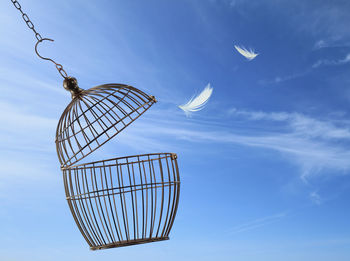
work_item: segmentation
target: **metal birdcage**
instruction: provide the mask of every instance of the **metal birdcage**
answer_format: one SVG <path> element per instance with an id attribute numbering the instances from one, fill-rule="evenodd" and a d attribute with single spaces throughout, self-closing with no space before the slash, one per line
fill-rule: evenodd
<path id="1" fill-rule="evenodd" d="M 156 153 L 123 157 L 75 165 L 80 161 L 114 137 L 139 117 L 156 102 L 155 98 L 131 86 L 120 84 L 105 84 L 86 90 L 79 89 L 75 78 L 67 77 L 64 81 L 64 87 L 72 93 L 72 100 L 63 113 L 58 124 L 56 134 L 56 144 L 57 152 L 63 174 L 66 196 L 71 212 L 80 231 L 92 250 L 126 246 L 169 239 L 169 234 L 172 227 L 177 210 L 179 197 L 180 181 L 176 153 Z"/>
<path id="2" fill-rule="evenodd" d="M 66 108 L 61 117 L 58 124 L 56 134 L 56 146 L 60 162 L 62 166 L 71 165 L 79 161 L 103 145 L 129 125 L 153 105 L 156 101 L 153 96 L 149 96 L 143 92 L 131 86 L 120 84 L 105 84 L 87 90 L 83 90 L 76 88 L 72 93 L 73 98 L 71 102 Z"/>
<path id="3" fill-rule="evenodd" d="M 92 250 L 124 246 L 143 243 L 165 240 L 169 239 L 169 234 L 176 214 L 179 196 L 179 174 L 175 154 L 167 153 L 159 153 L 124 157 L 78 165 L 73 167 L 63 168 L 63 172 L 66 195 L 70 209 L 81 232 Z"/>
<path id="4" fill-rule="evenodd" d="M 156 102 L 155 98 L 131 86 L 120 84 L 105 84 L 86 90 L 80 89 L 76 79 L 68 76 L 62 65 L 47 57 L 40 55 L 37 49 L 39 44 L 44 41 L 55 41 L 51 39 L 42 37 L 17 0 L 11 0 L 15 8 L 19 10 L 28 28 L 33 31 L 37 40 L 35 47 L 36 54 L 42 59 L 52 62 L 64 80 L 63 87 L 72 93 L 72 100 L 63 112 L 58 124 L 56 134 L 56 147 L 63 174 L 66 196 L 71 212 L 80 231 L 92 250 L 125 246 L 169 239 L 169 234 L 172 227 L 177 210 L 179 195 L 180 181 L 176 153 L 159 153 L 122 157 L 77 165 L 77 163 L 109 141 L 139 117 Z"/>

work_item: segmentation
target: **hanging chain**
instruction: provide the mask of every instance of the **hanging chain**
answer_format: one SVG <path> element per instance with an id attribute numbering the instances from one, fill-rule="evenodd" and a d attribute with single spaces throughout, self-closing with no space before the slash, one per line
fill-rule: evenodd
<path id="1" fill-rule="evenodd" d="M 29 29 L 31 29 L 35 34 L 35 36 L 38 41 L 41 41 L 43 39 L 41 35 L 38 33 L 34 27 L 34 25 L 31 21 L 27 15 L 27 14 L 22 11 L 21 6 L 17 0 L 11 0 L 11 1 L 15 7 L 17 9 L 21 12 L 23 20 L 25 21 Z"/>
<path id="2" fill-rule="evenodd" d="M 29 18 L 27 14 L 23 12 L 20 3 L 16 0 L 11 0 L 16 9 L 20 11 L 23 19 L 27 25 L 27 27 L 33 31 L 37 40 L 37 42 L 35 46 L 35 51 L 36 53 L 41 59 L 48 60 L 54 63 L 56 68 L 60 74 L 63 78 L 67 78 L 68 77 L 66 71 L 64 70 L 62 65 L 57 63 L 53 60 L 49 58 L 42 57 L 38 52 L 37 49 L 37 45 L 43 41 L 46 40 L 53 41 L 52 39 L 44 38 L 37 32 L 32 22 Z"/>

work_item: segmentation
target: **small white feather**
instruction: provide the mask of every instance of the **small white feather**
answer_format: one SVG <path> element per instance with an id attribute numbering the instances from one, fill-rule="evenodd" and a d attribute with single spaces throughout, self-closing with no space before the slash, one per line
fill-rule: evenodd
<path id="1" fill-rule="evenodd" d="M 197 97 L 193 97 L 185 104 L 178 106 L 181 109 L 185 112 L 188 117 L 192 112 L 198 111 L 204 108 L 205 105 L 208 101 L 211 95 L 212 95 L 213 89 L 210 85 L 210 83 L 208 83 L 208 84 L 204 89 Z"/>
<path id="2" fill-rule="evenodd" d="M 246 48 L 237 46 L 236 44 L 235 46 L 234 46 L 237 51 L 242 55 L 249 60 L 253 60 L 258 54 L 259 53 L 255 53 L 252 49 L 248 50 Z"/>

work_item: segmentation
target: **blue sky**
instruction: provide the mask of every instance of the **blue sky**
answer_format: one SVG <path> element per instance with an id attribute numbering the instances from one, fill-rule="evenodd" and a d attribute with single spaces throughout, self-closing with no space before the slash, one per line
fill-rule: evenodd
<path id="1" fill-rule="evenodd" d="M 38 59 L 34 52 L 35 39 L 9 0 L 0 3 L 0 80 L 1 84 L 0 107 L 0 259 L 5 261 L 30 260 L 94 260 L 129 259 L 165 260 L 279 260 L 350 260 L 350 212 L 348 207 L 350 194 L 350 16 L 350 1 L 227 0 L 127 1 L 54 1 L 24 0 L 20 3 L 42 35 L 56 41 L 40 44 L 40 52 L 62 63 L 68 74 L 76 77 L 83 89 L 106 83 L 123 83 L 132 85 L 156 97 L 159 102 L 131 126 L 91 156 L 98 159 L 152 152 L 174 152 L 178 153 L 182 185 L 179 209 L 169 241 L 104 251 L 90 251 L 74 222 L 67 205 L 54 142 L 56 123 L 70 99 L 70 94 L 62 88 L 62 79 L 52 64 Z M 209 82 L 215 90 L 206 108 L 188 118 L 177 107 L 202 90 Z M 260 54 L 250 63 L 234 50 L 235 44 L 253 48 Z"/>

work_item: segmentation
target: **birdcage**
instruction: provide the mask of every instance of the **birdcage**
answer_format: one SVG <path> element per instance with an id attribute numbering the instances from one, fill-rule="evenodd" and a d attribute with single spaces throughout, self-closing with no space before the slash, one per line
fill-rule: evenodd
<path id="1" fill-rule="evenodd" d="M 82 159 L 106 143 L 134 121 L 156 102 L 154 96 L 150 96 L 139 90 L 131 86 L 120 84 L 105 84 L 87 90 L 83 90 L 79 88 L 73 89 L 72 94 L 73 98 L 71 102 L 66 108 L 61 117 L 58 124 L 56 134 L 56 146 L 58 155 L 60 162 L 63 166 L 74 164 Z"/>
<path id="2" fill-rule="evenodd" d="M 139 117 L 156 102 L 155 98 L 131 86 L 120 84 L 107 84 L 84 90 L 79 88 L 74 78 L 67 78 L 64 82 L 64 87 L 72 92 L 72 100 L 63 113 L 58 123 L 56 135 L 56 145 L 58 157 L 61 164 L 67 201 L 75 221 L 80 231 L 92 250 L 126 246 L 169 239 L 169 234 L 172 227 L 177 210 L 179 198 L 180 180 L 176 153 L 158 153 L 121 157 L 87 163 L 77 163 L 114 137 Z"/>
<path id="3" fill-rule="evenodd" d="M 77 225 L 92 250 L 137 244 L 169 239 L 169 233 L 173 224 L 177 208 L 179 195 L 179 174 L 175 154 L 167 153 L 159 153 L 124 157 L 83 164 L 68 168 L 63 168 L 64 181 L 67 200 Z"/>
<path id="4" fill-rule="evenodd" d="M 37 40 L 35 47 L 36 54 L 42 59 L 52 62 L 64 80 L 63 87 L 72 93 L 72 100 L 64 111 L 58 123 L 56 134 L 56 149 L 63 173 L 66 196 L 71 212 L 80 231 L 92 250 L 125 246 L 168 239 L 178 207 L 180 181 L 176 153 L 157 153 L 122 157 L 88 163 L 78 163 L 118 134 L 139 117 L 156 102 L 155 98 L 131 86 L 120 84 L 105 84 L 86 90 L 80 89 L 76 79 L 68 76 L 62 65 L 47 57 L 41 56 L 38 51 L 38 45 L 44 41 L 55 41 L 49 38 L 44 38 L 37 31 L 27 14 L 22 9 L 17 0 L 11 0 L 15 8 L 19 10 L 29 29 L 33 31 Z"/>

